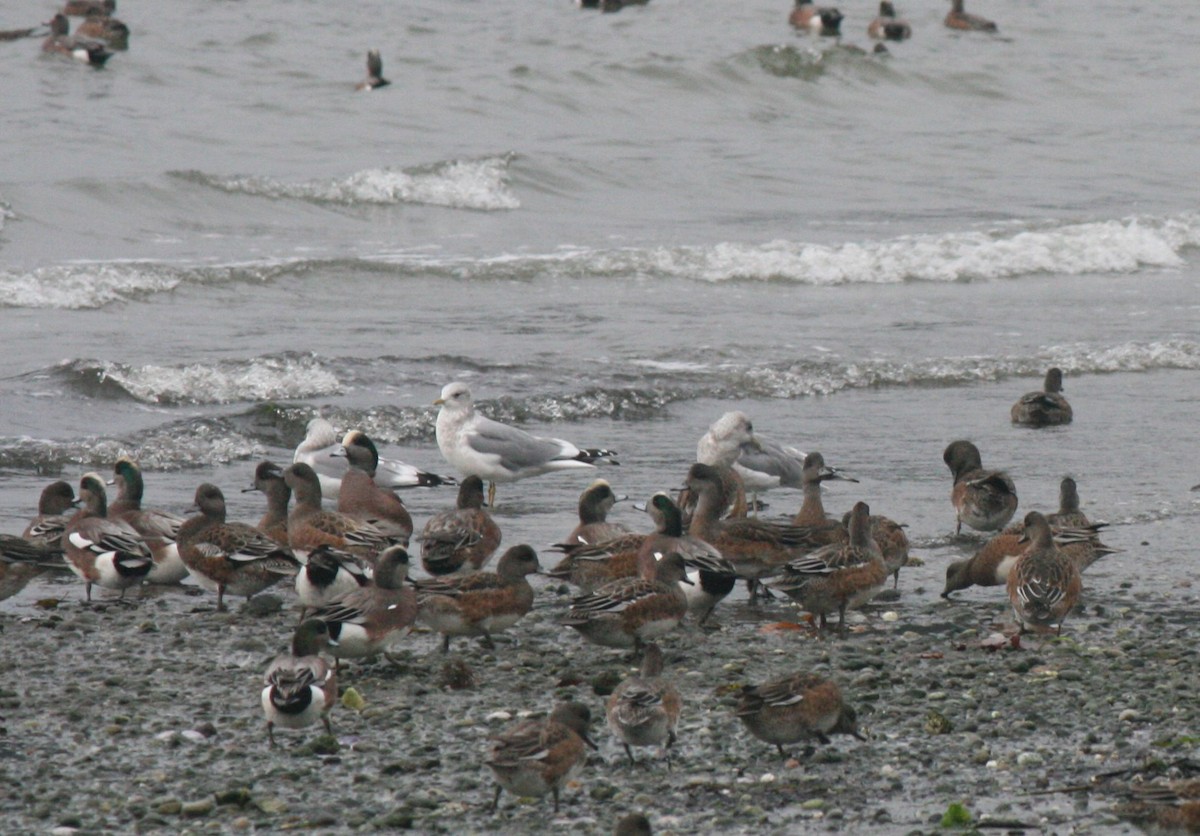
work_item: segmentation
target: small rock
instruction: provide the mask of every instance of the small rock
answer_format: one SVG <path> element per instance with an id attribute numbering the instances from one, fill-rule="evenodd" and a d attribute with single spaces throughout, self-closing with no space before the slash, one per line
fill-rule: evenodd
<path id="1" fill-rule="evenodd" d="M 209 796 L 200 800 L 183 803 L 180 812 L 182 816 L 192 818 L 207 816 L 216 808 L 216 802 L 214 797 Z"/>
<path id="2" fill-rule="evenodd" d="M 365 699 L 361 695 L 353 686 L 347 688 L 342 696 L 341 701 L 342 705 L 349 710 L 356 711 L 361 711 L 366 705 Z"/>
<path id="3" fill-rule="evenodd" d="M 1044 765 L 1044 758 L 1039 754 L 1035 752 L 1022 752 L 1017 757 L 1017 765 L 1023 767 L 1034 767 Z"/>
<path id="4" fill-rule="evenodd" d="M 283 799 L 277 798 L 267 798 L 263 799 L 258 799 L 254 801 L 254 806 L 262 812 L 267 814 L 274 815 L 284 812 L 287 808 L 287 804 Z"/>
<path id="5" fill-rule="evenodd" d="M 262 593 L 248 600 L 241 609 L 242 612 L 251 616 L 260 618 L 277 614 L 283 610 L 283 599 L 278 595 L 271 593 Z"/>
<path id="6" fill-rule="evenodd" d="M 611 785 L 605 784 L 600 784 L 592 787 L 589 792 L 590 797 L 594 800 L 599 801 L 604 801 L 609 800 L 616 796 L 618 792 L 617 788 Z"/>

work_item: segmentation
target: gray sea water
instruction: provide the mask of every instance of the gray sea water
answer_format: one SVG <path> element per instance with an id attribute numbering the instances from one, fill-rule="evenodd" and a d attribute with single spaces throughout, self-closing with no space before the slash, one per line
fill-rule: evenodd
<path id="1" fill-rule="evenodd" d="M 147 470 L 147 503 L 183 512 L 200 481 L 221 484 L 238 519 L 256 519 L 261 498 L 238 493 L 262 457 L 286 462 L 313 414 L 369 431 L 388 456 L 445 471 L 433 438 L 434 399 L 446 381 L 469 380 L 484 412 L 539 432 L 621 451 L 622 466 L 602 474 L 636 500 L 679 485 L 705 427 L 729 408 L 749 412 L 759 432 L 825 456 L 863 481 L 831 491 L 826 505 L 841 512 L 858 499 L 905 523 L 925 565 L 901 581 L 904 596 L 934 597 L 955 544 L 943 447 L 957 437 L 976 441 L 988 466 L 1008 468 L 1018 485 L 1022 509 L 1053 509 L 1061 476 L 1075 476 L 1088 514 L 1112 523 L 1105 541 L 1126 550 L 1088 573 L 1090 587 L 1168 590 L 1187 582 L 1200 504 L 1195 418 L 1200 396 L 1200 203 L 1200 108 L 1194 96 L 1196 5 L 1189 2 L 1064 4 L 1027 0 L 970 4 L 999 23 L 1000 36 L 952 33 L 941 25 L 945 2 L 901 2 L 915 37 L 874 56 L 864 33 L 874 4 L 846 5 L 842 40 L 801 38 L 788 28 L 786 1 L 662 0 L 607 16 L 562 2 L 145 2 L 121 0 L 132 46 L 99 71 L 39 54 L 37 40 L 0 43 L 0 334 L 0 527 L 19 532 L 47 479 L 109 469 L 118 454 L 133 453 Z M 547 544 L 569 531 L 584 476 L 556 475 L 500 488 L 505 543 Z M 1052 365 L 1063 367 L 1077 420 L 1064 430 L 1013 429 L 1008 409 Z M 355 94 L 368 47 L 380 49 L 391 87 Z M 408 494 L 417 522 L 454 501 L 449 490 Z M 46 8 L 5 4 L 0 28 L 44 20 Z M 777 491 L 768 513 L 793 513 L 800 496 Z M 627 505 L 615 515 L 639 529 L 648 524 Z"/>

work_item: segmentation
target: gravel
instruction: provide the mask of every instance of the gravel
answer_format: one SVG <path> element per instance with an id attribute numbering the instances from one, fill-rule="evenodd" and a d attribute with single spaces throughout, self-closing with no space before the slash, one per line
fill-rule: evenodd
<path id="1" fill-rule="evenodd" d="M 1191 757 L 1196 747 L 1194 595 L 1136 593 L 1120 588 L 1090 592 L 1057 639 L 1023 638 L 1018 647 L 994 639 L 1011 618 L 1001 589 L 977 589 L 948 602 L 932 596 L 945 562 L 933 562 L 902 577 L 899 596 L 853 615 L 847 637 L 820 636 L 777 623 L 804 621 L 792 605 L 726 602 L 716 610 L 717 630 L 682 629 L 663 641 L 667 668 L 686 699 L 671 770 L 654 750 L 641 750 L 633 767 L 603 725 L 603 695 L 634 668 L 627 654 L 589 645 L 556 622 L 569 605 L 570 589 L 554 583 L 539 588 L 536 609 L 493 651 L 460 639 L 448 656 L 439 653 L 439 638 L 422 630 L 396 640 L 393 660 L 344 667 L 339 685 L 355 691 L 358 710 L 335 706 L 332 740 L 320 728 L 275 731 L 281 746 L 270 750 L 259 702 L 262 671 L 287 644 L 296 616 L 294 597 L 285 588 L 217 614 L 211 598 L 191 588 L 152 590 L 129 605 L 106 601 L 88 608 L 77 580 L 52 578 L 34 584 L 0 613 L 5 653 L 0 699 L 0 827 L 5 833 L 413 830 L 434 833 L 527 833 L 548 828 L 571 833 L 607 833 L 624 813 L 644 810 L 658 833 L 918 833 L 939 831 L 943 817 L 967 811 L 975 824 L 1030 831 L 1094 833 L 1136 832 L 1111 812 L 1118 798 L 1102 791 L 1056 792 L 1088 783 L 1094 775 Z M 593 708 L 593 735 L 601 746 L 563 793 L 560 815 L 548 800 L 503 797 L 497 814 L 488 813 L 493 786 L 485 761 L 490 734 L 569 695 Z M 837 679 L 870 739 L 840 738 L 787 759 L 746 733 L 731 711 L 739 687 L 803 668 Z"/>

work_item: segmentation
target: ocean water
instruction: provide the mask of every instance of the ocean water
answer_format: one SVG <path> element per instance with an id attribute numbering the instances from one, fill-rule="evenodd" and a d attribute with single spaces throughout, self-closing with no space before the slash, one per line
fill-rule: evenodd
<path id="1" fill-rule="evenodd" d="M 239 493 L 262 458 L 285 462 L 314 414 L 372 434 L 387 455 L 446 473 L 434 440 L 434 399 L 446 381 L 469 380 L 484 412 L 536 431 L 621 451 L 621 466 L 601 473 L 634 500 L 679 485 L 706 426 L 730 408 L 748 411 L 760 433 L 814 451 L 862 480 L 830 489 L 827 506 L 841 512 L 860 499 L 907 524 L 924 565 L 900 581 L 910 601 L 936 598 L 946 560 L 971 550 L 955 541 L 942 448 L 957 437 L 976 441 L 987 465 L 1011 471 L 1025 509 L 1053 510 L 1061 476 L 1075 476 L 1088 515 L 1111 522 L 1104 540 L 1125 550 L 1088 573 L 1089 590 L 1169 591 L 1187 582 L 1200 504 L 1195 418 L 1200 400 L 1200 207 L 1192 184 L 1200 170 L 1200 104 L 1183 93 L 1196 68 L 1194 44 L 1178 36 L 1200 23 L 1197 5 L 1173 0 L 1142 7 L 1102 0 L 1081 10 L 1039 0 L 971 3 L 1000 24 L 999 37 L 946 31 L 943 2 L 900 3 L 916 35 L 875 56 L 864 34 L 874 4 L 845 5 L 842 41 L 796 36 L 786 24 L 789 3 L 662 0 L 606 16 L 564 1 L 122 3 L 132 45 L 100 71 L 41 55 L 36 40 L 0 44 L 4 122 L 0 174 L 0 527 L 19 532 L 46 480 L 109 470 L 118 454 L 134 454 L 146 469 L 147 503 L 182 513 L 201 481 L 222 485 L 234 517 L 256 519 L 262 498 Z M 557 475 L 501 487 L 498 511 L 508 543 L 548 544 L 568 532 L 586 475 Z M 1008 407 L 1060 365 L 1077 419 L 1069 428 L 1029 432 L 1009 425 Z M 355 94 L 368 47 L 381 49 L 389 88 Z M 407 494 L 418 523 L 455 500 L 448 489 Z M 769 514 L 794 512 L 798 493 L 771 493 Z M 628 504 L 614 515 L 639 529 L 649 524 Z M 37 22 L 6 6 L 5 29 Z"/>

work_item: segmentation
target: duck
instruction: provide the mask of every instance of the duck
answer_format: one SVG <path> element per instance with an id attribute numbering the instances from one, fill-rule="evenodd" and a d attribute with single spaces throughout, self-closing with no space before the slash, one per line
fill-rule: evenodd
<path id="1" fill-rule="evenodd" d="M 1093 524 L 1080 508 L 1080 501 L 1077 482 L 1074 478 L 1067 476 L 1060 481 L 1059 504 L 1059 509 L 1046 517 L 1053 527 L 1090 528 Z"/>
<path id="2" fill-rule="evenodd" d="M 382 76 L 382 60 L 379 50 L 372 49 L 368 51 L 366 59 L 367 77 L 356 85 L 356 91 L 369 91 L 389 85 L 390 81 Z"/>
<path id="3" fill-rule="evenodd" d="M 735 588 L 737 577 L 735 570 L 715 546 L 683 530 L 681 510 L 666 492 L 656 492 L 647 504 L 647 512 L 655 522 L 656 532 L 646 536 L 634 555 L 635 573 L 649 577 L 654 566 L 667 554 L 674 552 L 680 555 L 687 569 L 687 578 L 683 587 L 690 617 L 699 627 L 707 624 L 715 608 Z"/>
<path id="4" fill-rule="evenodd" d="M 625 525 L 607 520 L 609 512 L 622 497 L 618 497 L 606 479 L 596 479 L 580 495 L 577 512 L 579 522 L 563 541 L 554 546 L 557 550 L 566 551 L 575 548 L 587 548 L 629 533 L 629 528 Z"/>
<path id="5" fill-rule="evenodd" d="M 948 445 L 942 458 L 953 474 L 954 482 L 951 494 L 951 501 L 956 511 L 956 536 L 960 535 L 963 523 L 979 531 L 996 531 L 1002 529 L 1012 518 L 1018 506 L 1018 498 L 1014 482 L 1004 471 L 983 470 L 979 449 L 971 442 L 966 440 L 956 440 Z"/>
<path id="6" fill-rule="evenodd" d="M 110 15 L 116 13 L 116 0 L 67 0 L 61 11 L 64 16 L 86 17 L 93 14 Z"/>
<path id="7" fill-rule="evenodd" d="M 418 608 L 417 591 L 406 584 L 410 557 L 404 546 L 394 545 L 383 552 L 374 571 L 372 583 L 339 596 L 313 611 L 310 616 L 326 623 L 334 644 L 330 651 L 337 659 L 373 657 L 382 652 L 398 632 L 412 626 L 416 619 Z"/>
<path id="8" fill-rule="evenodd" d="M 1081 575 L 1077 567 L 1055 546 L 1050 524 L 1040 512 L 1032 511 L 1025 516 L 1025 532 L 1022 538 L 1028 546 L 1012 566 L 1007 579 L 1008 596 L 1021 633 L 1031 630 L 1039 632 L 1049 632 L 1053 627 L 1060 636 L 1065 618 L 1078 604 L 1082 591 Z"/>
<path id="9" fill-rule="evenodd" d="M 0 534 L 0 600 L 4 600 L 21 592 L 30 581 L 52 568 L 65 567 L 61 551 L 48 552 L 24 539 L 13 535 Z"/>
<path id="10" fill-rule="evenodd" d="M 470 388 L 462 381 L 445 384 L 434 404 L 440 407 L 436 421 L 436 437 L 442 456 L 464 476 L 476 475 L 488 481 L 488 506 L 495 508 L 495 491 L 497 482 L 509 482 L 566 470 L 590 470 L 597 464 L 618 465 L 617 451 L 594 448 L 580 448 L 566 440 L 532 435 L 520 429 L 497 422 L 477 412 Z"/>
<path id="11" fill-rule="evenodd" d="M 373 569 L 361 558 L 346 552 L 342 552 L 323 544 L 310 551 L 295 577 L 295 590 L 302 607 L 301 620 L 307 617 L 310 609 L 325 607 L 334 600 L 371 585 Z"/>
<path id="12" fill-rule="evenodd" d="M 796 4 L 789 16 L 789 23 L 798 30 L 805 31 L 815 35 L 836 37 L 840 35 L 840 25 L 844 16 L 836 7 L 819 7 L 810 0 L 796 0 Z"/>
<path id="13" fill-rule="evenodd" d="M 677 552 L 672 552 L 662 557 L 652 569 L 642 564 L 640 577 L 620 579 L 601 586 L 592 593 L 573 598 L 571 609 L 561 623 L 575 630 L 587 641 L 607 647 L 630 648 L 639 654 L 646 643 L 675 629 L 688 612 L 688 601 L 679 583 L 689 584 L 683 557 Z"/>
<path id="14" fill-rule="evenodd" d="M 877 17 L 872 20 L 868 27 L 867 33 L 870 38 L 877 41 L 889 40 L 894 41 L 902 41 L 911 37 L 912 31 L 910 24 L 905 20 L 898 18 L 893 3 L 888 0 L 881 0 Z"/>
<path id="15" fill-rule="evenodd" d="M 97 68 L 102 67 L 113 54 L 102 41 L 70 36 L 70 25 L 67 17 L 60 13 L 55 15 L 47 24 L 50 28 L 50 34 L 43 42 L 42 50 L 46 53 L 62 55 L 88 64 Z"/>
<path id="16" fill-rule="evenodd" d="M 532 609 L 534 593 L 527 576 L 541 572 L 536 551 L 526 543 L 509 548 L 501 557 L 494 572 L 477 572 L 410 581 L 417 589 L 419 605 L 418 619 L 443 635 L 442 653 L 448 652 L 452 636 L 482 636 L 485 647 L 494 649 L 493 634 L 507 629 L 515 624 Z"/>
<path id="17" fill-rule="evenodd" d="M 220 488 L 210 483 L 204 483 L 197 487 L 194 498 L 199 514 L 188 519 L 181 525 L 177 538 L 180 556 L 199 586 L 217 594 L 217 612 L 227 611 L 224 599 L 226 592 L 250 598 L 285 578 L 296 575 L 299 564 L 293 553 L 265 535 L 255 527 L 239 522 L 227 522 L 225 498 Z"/>
<path id="18" fill-rule="evenodd" d="M 276 726 L 292 729 L 306 728 L 320 720 L 329 736 L 333 734 L 329 714 L 338 697 L 336 669 L 323 659 L 320 653 L 334 643 L 325 622 L 313 619 L 304 621 L 296 629 L 292 639 L 290 652 L 276 657 L 270 664 L 264 676 L 264 686 L 261 692 L 261 703 L 266 719 L 270 748 L 277 746 L 273 730 Z"/>
<path id="19" fill-rule="evenodd" d="M 825 545 L 848 543 L 850 511 L 844 514 L 839 524 L 825 513 L 821 486 L 823 482 L 836 479 L 857 483 L 858 480 L 826 466 L 822 454 L 816 452 L 806 455 L 804 469 L 804 500 L 799 510 L 792 520 L 793 525 L 806 526 L 816 529 L 816 535 Z M 893 588 L 897 588 L 899 571 L 908 563 L 909 542 L 903 525 L 883 515 L 870 515 L 870 528 L 872 537 L 882 553 L 885 565 L 893 578 Z"/>
<path id="20" fill-rule="evenodd" d="M 258 491 L 265 495 L 267 502 L 267 509 L 256 527 L 274 541 L 285 547 L 290 546 L 287 529 L 288 509 L 291 497 L 291 491 L 283 477 L 283 473 L 279 466 L 269 461 L 263 461 L 256 466 L 254 479 L 252 484 L 242 489 L 243 493 Z"/>
<path id="21" fill-rule="evenodd" d="M 718 515 L 728 502 L 725 485 L 716 468 L 697 462 L 690 468 L 685 484 L 687 492 L 696 497 L 696 506 L 688 529 L 689 533 L 717 549 L 736 575 L 747 580 L 753 604 L 759 595 L 759 582 L 780 572 L 784 564 L 820 546 L 819 529 L 773 523 L 751 518 L 719 519 Z"/>
<path id="22" fill-rule="evenodd" d="M 337 511 L 373 525 L 396 543 L 407 547 L 413 531 L 413 522 L 410 514 L 402 501 L 393 491 L 381 487 L 374 481 L 380 459 L 375 443 L 362 431 L 353 430 L 345 434 L 340 449 L 330 455 L 347 457 L 350 467 L 342 476 L 337 503 Z"/>
<path id="23" fill-rule="evenodd" d="M 128 50 L 130 31 L 126 24 L 106 13 L 94 10 L 87 14 L 84 21 L 76 28 L 76 36 L 80 38 L 88 38 L 100 41 L 107 45 L 110 49 L 121 51 Z"/>
<path id="24" fill-rule="evenodd" d="M 964 0 L 951 0 L 952 7 L 944 19 L 944 23 L 946 27 L 958 30 L 996 32 L 998 31 L 997 25 L 992 21 L 977 15 L 966 13 L 964 9 Z"/>
<path id="25" fill-rule="evenodd" d="M 306 463 L 298 462 L 291 465 L 283 471 L 283 477 L 294 498 L 287 524 L 290 548 L 303 560 L 311 550 L 325 544 L 336 550 L 350 553 L 373 564 L 378 554 L 396 541 L 374 525 L 341 512 L 323 510 L 322 505 L 322 488 L 317 472 Z"/>
<path id="26" fill-rule="evenodd" d="M 822 484 L 827 481 L 842 480 L 857 483 L 857 480 L 827 466 L 822 453 L 814 451 L 806 455 L 803 462 L 801 483 L 803 491 L 802 504 L 792 519 L 792 525 L 814 529 L 817 542 L 823 546 L 847 541 L 847 534 L 843 526 L 825 512 L 822 495 Z"/>
<path id="27" fill-rule="evenodd" d="M 846 734 L 865 740 L 858 728 L 856 713 L 844 700 L 841 690 L 835 682 L 818 674 L 802 671 L 768 681 L 756 686 L 744 685 L 734 712 L 754 737 L 777 747 L 781 757 L 788 757 L 783 745 L 814 739 L 827 746 L 831 734 Z"/>
<path id="28" fill-rule="evenodd" d="M 869 505 L 858 501 L 850 513 L 847 542 L 823 547 L 786 564 L 781 578 L 770 584 L 772 588 L 786 593 L 819 619 L 821 629 L 827 627 L 827 614 L 836 610 L 839 616 L 838 631 L 845 632 L 845 611 L 861 607 L 882 590 L 890 573 L 885 565 L 881 551 L 871 535 Z"/>
<path id="29" fill-rule="evenodd" d="M 945 585 L 941 597 L 948 599 L 951 593 L 974 586 L 1005 586 L 1016 559 L 1025 551 L 1026 545 L 1022 540 L 1024 526 L 1023 522 L 1008 527 L 985 543 L 970 559 L 953 562 L 947 566 Z M 1082 572 L 1102 557 L 1123 551 L 1102 543 L 1098 537 L 1099 525 L 1069 527 L 1052 524 L 1052 536 L 1058 550 Z"/>
<path id="30" fill-rule="evenodd" d="M 144 482 L 141 469 L 135 460 L 123 455 L 114 463 L 114 476 L 110 484 L 117 486 L 117 498 L 108 506 L 108 517 L 128 524 L 141 536 L 152 553 L 154 564 L 146 578 L 148 583 L 168 585 L 177 584 L 188 576 L 188 571 L 179 554 L 176 539 L 184 518 L 164 510 L 143 508 Z"/>
<path id="31" fill-rule="evenodd" d="M 1053 367 L 1046 372 L 1042 390 L 1026 393 L 1010 408 L 1011 420 L 1014 425 L 1035 428 L 1066 425 L 1073 421 L 1073 410 L 1063 395 L 1063 374 L 1061 369 Z"/>
<path id="32" fill-rule="evenodd" d="M 46 486 L 39 495 L 38 514 L 27 526 L 22 536 L 0 535 L 0 601 L 13 596 L 24 590 L 29 582 L 49 569 L 66 569 L 61 535 L 69 519 L 63 514 L 77 505 L 73 488 L 68 482 L 60 480 Z"/>
<path id="33" fill-rule="evenodd" d="M 502 530 L 485 507 L 483 481 L 477 476 L 468 476 L 460 484 L 455 508 L 437 513 L 427 521 L 420 535 L 422 565 L 429 574 L 435 576 L 482 570 L 502 542 Z"/>
<path id="34" fill-rule="evenodd" d="M 79 495 L 82 507 L 71 517 L 62 534 L 62 544 L 68 565 L 85 583 L 85 600 L 90 603 L 92 585 L 119 590 L 122 600 L 127 589 L 140 584 L 150 572 L 153 562 L 151 551 L 139 534 L 129 524 L 107 518 L 107 499 L 104 480 L 98 473 L 90 472 L 81 477 Z"/>
<path id="35" fill-rule="evenodd" d="M 606 718 L 608 726 L 624 747 L 631 765 L 636 764 L 631 746 L 665 746 L 668 753 L 676 741 L 676 728 L 682 705 L 682 698 L 678 689 L 674 684 L 662 678 L 663 654 L 657 643 L 651 642 L 646 645 L 639 673 L 623 680 L 613 691 L 606 704 Z"/>
<path id="36" fill-rule="evenodd" d="M 74 510 L 79 504 L 71 484 L 63 480 L 58 480 L 46 486 L 40 494 L 37 514 L 27 525 L 21 534 L 21 538 L 45 550 L 56 551 L 60 556 L 63 552 L 62 535 L 70 518 L 66 512 Z"/>
<path id="37" fill-rule="evenodd" d="M 581 594 L 586 594 L 611 581 L 638 576 L 643 566 L 652 578 L 654 566 L 663 555 L 672 551 L 678 552 L 683 558 L 693 584 L 688 591 L 689 609 L 701 623 L 718 603 L 731 589 L 736 576 L 732 568 L 713 546 L 683 530 L 681 510 L 666 492 L 656 492 L 644 508 L 654 522 L 656 530 L 649 534 L 624 534 L 590 547 L 571 547 L 566 557 L 547 574 L 571 583 L 580 589 Z M 704 588 L 693 593 L 696 585 Z"/>
<path id="38" fill-rule="evenodd" d="M 493 736 L 494 743 L 487 763 L 497 781 L 490 811 L 496 812 L 502 792 L 506 790 L 519 797 L 540 797 L 550 794 L 553 798 L 555 814 L 560 811 L 560 790 L 584 762 L 586 753 L 585 746 L 598 749 L 588 734 L 592 714 L 586 705 L 573 701 L 566 701 L 555 706 L 548 718 L 523 720 Z"/>

